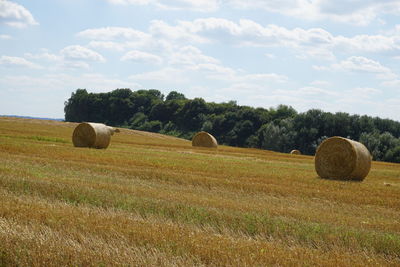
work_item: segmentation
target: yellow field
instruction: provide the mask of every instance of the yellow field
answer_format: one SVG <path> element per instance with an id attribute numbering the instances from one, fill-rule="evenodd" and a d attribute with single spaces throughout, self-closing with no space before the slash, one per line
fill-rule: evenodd
<path id="1" fill-rule="evenodd" d="M 74 148 L 71 141 L 72 132 L 76 124 L 59 122 L 1 117 L 0 125 L 0 266 L 108 266 L 112 265 L 135 266 L 330 266 L 400 266 L 400 165 L 374 162 L 370 173 L 363 182 L 332 181 L 319 179 L 315 173 L 313 157 L 277 153 L 253 149 L 244 149 L 220 146 L 217 150 L 192 148 L 189 141 L 152 133 L 124 130 L 113 136 L 110 147 L 105 150 Z"/>

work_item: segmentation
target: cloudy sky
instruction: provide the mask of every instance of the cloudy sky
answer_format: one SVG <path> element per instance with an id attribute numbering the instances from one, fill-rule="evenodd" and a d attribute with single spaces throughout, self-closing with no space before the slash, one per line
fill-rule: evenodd
<path id="1" fill-rule="evenodd" d="M 300 112 L 315 108 L 333 112 L 342 111 L 354 114 L 364 114 L 400 120 L 400 0 L 394 0 L 164 0 L 0 0 L 0 114 L 37 116 L 53 118 L 64 118 L 63 104 L 77 88 L 85 88 L 91 92 L 106 92 L 117 88 L 146 89 L 158 89 L 165 94 L 173 90 L 181 92 L 190 98 L 201 97 L 208 101 L 221 102 L 235 100 L 241 105 L 270 108 L 282 104 L 290 105 Z"/>

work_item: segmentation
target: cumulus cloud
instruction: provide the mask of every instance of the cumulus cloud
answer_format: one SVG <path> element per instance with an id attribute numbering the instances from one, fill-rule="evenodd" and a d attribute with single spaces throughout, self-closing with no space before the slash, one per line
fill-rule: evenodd
<path id="1" fill-rule="evenodd" d="M 191 29 L 186 27 L 182 27 L 182 25 L 172 26 L 165 22 L 160 20 L 153 20 L 150 26 L 149 31 L 154 38 L 162 39 L 166 39 L 172 41 L 183 42 L 206 43 L 210 41 L 206 38 L 201 36 L 197 33 L 195 29 Z"/>
<path id="2" fill-rule="evenodd" d="M 352 56 L 344 60 L 339 63 L 331 65 L 333 69 L 349 71 L 357 71 L 375 73 L 391 73 L 390 69 L 382 65 L 378 62 L 361 56 Z"/>
<path id="3" fill-rule="evenodd" d="M 149 4 L 153 1 L 149 0 L 107 0 L 108 2 L 112 4 L 127 5 L 131 4 L 134 5 L 144 5 Z"/>
<path id="4" fill-rule="evenodd" d="M 396 15 L 400 14 L 400 3 L 396 0 L 387 0 L 383 1 L 377 0 L 371 0 L 367 1 L 363 0 L 339 0 L 335 1 L 327 0 L 316 0 L 312 1 L 298 0 L 269 1 L 259 0 L 248 1 L 244 0 L 228 0 L 226 3 L 238 9 L 261 9 L 273 13 L 278 13 L 286 16 L 295 17 L 299 19 L 312 21 L 329 20 L 336 22 L 347 23 L 358 25 L 366 25 L 376 20 L 378 20 L 381 15 L 391 13 Z"/>
<path id="5" fill-rule="evenodd" d="M 289 79 L 287 76 L 274 73 L 257 73 L 255 74 L 248 74 L 240 76 L 238 76 L 238 80 L 240 81 L 253 82 L 262 82 L 260 83 L 266 82 L 285 83 L 289 81 Z"/>
<path id="6" fill-rule="evenodd" d="M 76 35 L 91 40 L 88 47 L 123 51 L 128 49 L 141 50 L 145 49 L 164 50 L 173 47 L 188 46 L 196 44 L 206 44 L 223 43 L 229 45 L 252 47 L 286 47 L 299 59 L 319 59 L 331 61 L 336 60 L 336 53 L 387 53 L 395 55 L 400 51 L 400 29 L 394 32 L 371 35 L 364 34 L 347 37 L 333 34 L 321 28 L 295 28 L 291 29 L 273 24 L 263 25 L 251 20 L 243 19 L 236 22 L 231 20 L 213 17 L 197 19 L 190 21 L 179 21 L 175 24 L 170 24 L 164 21 L 158 20 L 152 20 L 147 33 L 130 28 L 110 27 L 84 30 Z M 266 54 L 267 57 L 271 58 L 271 54 Z"/>
<path id="7" fill-rule="evenodd" d="M 153 64 L 160 64 L 163 62 L 162 58 L 156 55 L 140 51 L 134 50 L 132 51 L 130 51 L 123 56 L 121 57 L 121 61 L 126 61 L 143 62 Z"/>
<path id="8" fill-rule="evenodd" d="M 200 63 L 202 64 L 198 64 L 191 66 L 188 67 L 189 70 L 194 71 L 200 73 L 205 77 L 211 79 L 224 80 L 231 80 L 235 78 L 237 72 L 233 69 L 219 64 L 205 63 Z"/>
<path id="9" fill-rule="evenodd" d="M 218 42 L 238 45 L 242 46 L 265 47 L 285 47 L 289 48 L 297 54 L 299 58 L 315 58 L 329 60 L 335 60 L 335 51 L 362 52 L 387 52 L 400 50 L 400 33 L 396 35 L 391 34 L 385 35 L 356 35 L 352 37 L 336 36 L 321 28 L 314 28 L 306 29 L 298 28 L 290 29 L 280 26 L 272 24 L 264 26 L 251 20 L 246 19 L 242 19 L 237 22 L 220 18 L 204 18 L 191 21 L 180 21 L 175 25 L 170 25 L 163 21 L 152 21 L 150 28 L 150 32 L 154 38 L 170 40 L 170 41 L 192 43 L 209 43 Z"/>
<path id="10" fill-rule="evenodd" d="M 82 69 L 86 69 L 86 70 L 90 69 L 90 65 L 86 62 L 82 61 L 71 61 L 65 60 L 67 61 L 62 61 L 58 68 L 70 70 Z"/>
<path id="11" fill-rule="evenodd" d="M 34 18 L 32 14 L 26 8 L 21 5 L 11 1 L 5 0 L 1 0 L 0 3 L 0 23 L 3 23 L 9 26 L 22 28 L 31 25 L 38 25 L 38 23 Z"/>
<path id="12" fill-rule="evenodd" d="M 0 39 L 3 40 L 9 40 L 13 38 L 10 36 L 10 35 L 0 34 Z"/>
<path id="13" fill-rule="evenodd" d="M 137 89 L 141 87 L 139 84 L 123 80 L 116 77 L 112 77 L 97 73 L 85 73 L 72 75 L 59 73 L 52 74 L 47 73 L 39 76 L 19 75 L 13 75 L 5 76 L 4 79 L 0 80 L 0 85 L 8 85 L 13 88 L 22 88 L 21 90 L 25 92 L 36 90 L 52 91 L 56 88 L 70 92 L 71 88 L 87 88 L 99 92 L 109 91 L 112 88 L 126 88 Z"/>
<path id="14" fill-rule="evenodd" d="M 175 51 L 172 51 L 172 52 L 169 57 L 169 63 L 171 64 L 186 65 L 194 65 L 202 63 L 204 63 L 219 64 L 219 60 L 213 57 L 208 56 L 203 54 L 201 50 L 196 47 L 192 46 L 186 46 L 179 48 Z"/>
<path id="15" fill-rule="evenodd" d="M 104 62 L 106 61 L 104 57 L 98 53 L 90 49 L 77 45 L 72 45 L 64 48 L 60 51 L 61 55 L 63 55 L 65 59 L 72 60 L 95 61 L 96 62 Z"/>
<path id="16" fill-rule="evenodd" d="M 241 10 L 245 9 L 250 10 L 263 10 L 270 13 L 275 13 L 303 20 L 314 21 L 328 20 L 343 23 L 348 23 L 361 26 L 369 24 L 375 20 L 379 21 L 381 16 L 385 14 L 391 14 L 400 15 L 400 3 L 396 0 L 387 0 L 383 1 L 377 0 L 350 0 L 340 0 L 336 1 L 326 0 L 315 0 L 311 1 L 303 0 L 271 0 L 267 1 L 263 0 L 226 0 L 222 1 L 214 0 L 173 0 L 168 2 L 159 0 L 107 0 L 110 4 L 129 5 L 151 5 L 162 9 L 203 11 L 204 12 L 216 11 L 226 7 Z"/>
<path id="17" fill-rule="evenodd" d="M 52 61 L 54 62 L 62 60 L 62 56 L 50 53 L 46 51 L 42 51 L 44 52 L 38 54 L 26 53 L 24 55 L 25 57 L 30 59 L 41 60 Z"/>
<path id="18" fill-rule="evenodd" d="M 160 0 L 107 0 L 110 4 L 127 5 L 151 5 L 157 7 L 161 9 L 176 10 L 188 10 L 204 12 L 216 11 L 219 7 L 219 1 L 217 0 L 172 0 L 167 2 Z"/>
<path id="19" fill-rule="evenodd" d="M 77 33 L 78 38 L 79 37 L 91 39 L 107 41 L 112 40 L 141 40 L 146 39 L 150 37 L 149 35 L 143 32 L 136 30 L 132 28 L 124 27 L 105 27 L 101 28 L 88 29 Z"/>
<path id="20" fill-rule="evenodd" d="M 331 82 L 322 80 L 315 80 L 310 83 L 311 86 L 320 87 L 326 87 L 331 85 Z"/>
<path id="21" fill-rule="evenodd" d="M 177 68 L 170 67 L 166 67 L 158 70 L 142 73 L 129 76 L 129 79 L 135 81 L 143 81 L 148 83 L 150 82 L 151 83 L 155 81 L 157 82 L 161 82 L 164 84 L 184 84 L 189 82 L 190 80 L 185 70 L 184 70 Z"/>
<path id="22" fill-rule="evenodd" d="M 103 49 L 117 51 L 123 51 L 129 47 L 128 43 L 124 42 L 106 41 L 90 41 L 88 45 L 89 47 L 97 49 Z"/>
<path id="23" fill-rule="evenodd" d="M 351 38 L 340 36 L 336 36 L 333 42 L 334 47 L 337 49 L 351 51 L 376 52 L 392 51 L 396 50 L 400 50 L 400 43 L 399 34 L 392 34 L 384 35 L 380 34 L 376 35 L 368 35 L 365 34 L 361 35 L 357 35 Z"/>
<path id="24" fill-rule="evenodd" d="M 41 66 L 25 59 L 26 58 L 19 57 L 5 56 L 1 56 L 0 59 L 0 65 L 9 66 L 16 66 L 25 67 L 33 69 L 38 69 L 42 68 Z"/>
<path id="25" fill-rule="evenodd" d="M 382 82 L 383 87 L 384 86 L 397 88 L 400 87 L 400 79 L 393 79 L 395 80 L 390 80 Z"/>
<path id="26" fill-rule="evenodd" d="M 251 20 L 242 19 L 237 22 L 220 18 L 205 18 L 192 21 L 180 21 L 175 25 L 170 25 L 163 21 L 152 21 L 150 29 L 150 32 L 154 37 L 177 42 L 196 43 L 208 43 L 219 42 L 243 46 L 264 47 L 288 47 L 303 54 L 313 57 L 324 57 L 328 59 L 332 59 L 332 53 L 328 50 L 332 47 L 334 37 L 328 32 L 320 28 L 314 28 L 307 30 L 299 28 L 289 29 L 275 25 L 271 25 L 263 26 Z"/>
<path id="27" fill-rule="evenodd" d="M 382 91 L 378 89 L 369 87 L 357 87 L 347 91 L 347 93 L 353 95 L 357 97 L 370 98 L 371 98 L 374 96 L 382 93 Z"/>

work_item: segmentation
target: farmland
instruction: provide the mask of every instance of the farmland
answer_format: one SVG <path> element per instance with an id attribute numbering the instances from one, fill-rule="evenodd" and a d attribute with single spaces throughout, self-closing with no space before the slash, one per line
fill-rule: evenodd
<path id="1" fill-rule="evenodd" d="M 370 173 L 362 183 L 319 179 L 314 171 L 314 157 L 279 153 L 262 150 L 219 146 L 217 150 L 193 148 L 189 141 L 159 134 L 123 129 L 113 136 L 110 147 L 104 150 L 72 147 L 71 134 L 77 124 L 53 121 L 0 117 L 0 266 L 108 266 L 113 265 L 154 266 L 264 266 L 268 265 L 337 266 L 400 266 L 400 165 L 373 161 Z"/>

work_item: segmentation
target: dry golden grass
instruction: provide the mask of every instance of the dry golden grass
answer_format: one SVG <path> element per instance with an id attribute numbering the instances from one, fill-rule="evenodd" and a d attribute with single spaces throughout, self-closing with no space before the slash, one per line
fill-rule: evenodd
<path id="1" fill-rule="evenodd" d="M 189 141 L 157 134 L 125 130 L 114 136 L 107 150 L 76 148 L 71 144 L 71 134 L 77 124 L 48 121 L 9 118 L 0 118 L 0 260 L 0 266 L 109 266 L 113 265 L 148 266 L 298 266 L 400 266 L 400 165 L 374 162 L 367 178 L 362 182 L 335 181 L 319 179 L 315 172 L 313 157 L 301 155 L 296 156 L 253 149 L 243 149 L 221 146 L 216 150 L 192 147 Z"/>

